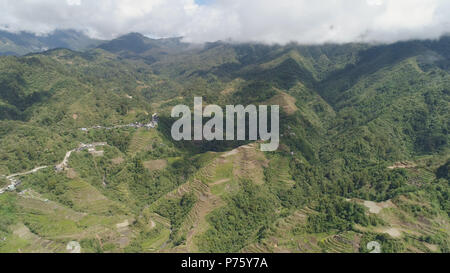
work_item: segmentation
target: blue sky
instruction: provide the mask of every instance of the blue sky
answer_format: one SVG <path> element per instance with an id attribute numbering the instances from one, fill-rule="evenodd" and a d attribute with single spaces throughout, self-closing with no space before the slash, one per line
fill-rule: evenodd
<path id="1" fill-rule="evenodd" d="M 215 1 L 216 0 L 195 0 L 195 2 L 199 5 L 207 5 Z"/>

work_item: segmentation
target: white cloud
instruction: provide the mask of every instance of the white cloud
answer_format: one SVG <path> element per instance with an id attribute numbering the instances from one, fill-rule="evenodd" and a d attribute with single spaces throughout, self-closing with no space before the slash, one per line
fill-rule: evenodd
<path id="1" fill-rule="evenodd" d="M 81 5 L 81 0 L 67 0 L 68 5 L 71 6 L 77 6 Z"/>
<path id="2" fill-rule="evenodd" d="M 367 4 L 371 6 L 379 6 L 383 4 L 385 2 L 382 0 L 367 0 Z"/>
<path id="3" fill-rule="evenodd" d="M 188 41 L 200 42 L 231 39 L 240 42 L 254 41 L 272 43 L 286 43 L 292 41 L 308 43 L 368 41 L 389 42 L 417 38 L 435 38 L 450 31 L 450 1 L 446 0 L 323 0 L 319 1 L 301 0 L 216 0 L 207 5 L 199 5 L 193 0 L 20 0 L 0 0 L 0 27 L 16 31 L 23 30 L 39 33 L 46 33 L 58 28 L 71 28 L 85 31 L 91 35 L 102 38 L 110 38 L 133 31 L 157 37 L 184 36 Z"/>

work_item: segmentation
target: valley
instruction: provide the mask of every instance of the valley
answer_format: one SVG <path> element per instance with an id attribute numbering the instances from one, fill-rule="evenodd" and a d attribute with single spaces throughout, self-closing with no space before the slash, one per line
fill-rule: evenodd
<path id="1" fill-rule="evenodd" d="M 358 44 L 300 45 L 296 44 L 276 45 L 216 42 L 192 47 L 178 38 L 151 39 L 137 33 L 130 34 L 79 51 L 56 49 L 20 56 L 1 56 L 0 64 L 0 252 L 164 253 L 207 252 L 231 253 L 367 253 L 369 242 L 379 242 L 383 252 L 448 253 L 450 249 L 449 125 L 450 111 L 449 36 L 436 40 L 410 41 L 384 45 Z M 277 151 L 261 152 L 262 141 L 245 140 L 223 141 L 175 141 L 171 135 L 171 109 L 182 103 L 193 109 L 194 97 L 202 97 L 204 105 L 273 105 L 280 105 L 280 144 Z"/>

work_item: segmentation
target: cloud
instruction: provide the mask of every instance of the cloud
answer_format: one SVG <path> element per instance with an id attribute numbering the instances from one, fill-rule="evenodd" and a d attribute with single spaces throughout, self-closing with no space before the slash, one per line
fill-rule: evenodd
<path id="1" fill-rule="evenodd" d="M 108 39 L 130 32 L 138 32 L 155 37 L 183 36 L 189 42 L 204 42 L 220 40 L 243 42 L 287 43 L 292 41 L 309 44 L 332 42 L 342 43 L 347 42 L 391 42 L 410 39 L 436 38 L 450 31 L 450 1 L 446 0 L 323 0 L 319 1 L 301 0 L 213 0 L 206 1 L 182 0 L 22 0 L 0 0 L 0 27 L 13 31 L 24 30 L 42 34 L 58 29 L 74 29 L 84 31 L 91 36 Z"/>

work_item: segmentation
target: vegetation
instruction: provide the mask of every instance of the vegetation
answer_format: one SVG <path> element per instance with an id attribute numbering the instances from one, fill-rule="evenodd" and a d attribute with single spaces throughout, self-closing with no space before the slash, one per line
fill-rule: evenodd
<path id="1" fill-rule="evenodd" d="M 241 185 L 242 191 L 231 198 L 227 207 L 215 211 L 209 218 L 212 228 L 207 231 L 200 240 L 200 249 L 204 251 L 217 252 L 237 252 L 247 244 L 253 240 L 261 240 L 264 235 L 264 231 L 267 229 L 274 217 L 275 206 L 274 199 L 267 195 L 263 188 L 256 186 L 250 181 L 243 181 Z"/>
<path id="2" fill-rule="evenodd" d="M 191 193 L 183 196 L 180 200 L 175 200 L 169 199 L 164 202 L 160 204 L 156 211 L 160 215 L 169 219 L 171 223 L 172 235 L 176 234 L 180 226 L 194 205 L 196 200 L 195 196 Z"/>
<path id="3" fill-rule="evenodd" d="M 138 252 L 171 251 L 235 252 L 243 251 L 367 252 L 367 242 L 374 241 L 381 243 L 384 252 L 448 252 L 450 248 L 449 158 L 450 80 L 448 61 L 450 39 L 446 37 L 436 41 L 415 41 L 386 45 L 364 45 L 358 44 L 313 46 L 210 43 L 203 48 L 191 48 L 177 39 L 152 40 L 138 34 L 130 34 L 82 52 L 60 49 L 19 57 L 0 57 L 0 176 L 0 188 L 8 185 L 7 175 L 28 171 L 39 166 L 51 166 L 35 173 L 18 177 L 22 183 L 16 191 L 0 195 L 0 252 L 30 251 L 61 252 L 70 240 L 78 240 L 84 252 Z M 216 141 L 174 142 L 170 135 L 172 107 L 179 104 L 192 105 L 194 96 L 202 96 L 205 104 L 281 104 L 281 142 L 279 151 L 261 154 L 250 142 L 238 141 L 222 142 Z M 107 146 L 72 153 L 65 171 L 57 172 L 51 167 L 61 163 L 66 153 L 83 143 L 106 142 Z M 148 123 L 156 111 L 160 117 L 158 128 L 110 128 L 137 122 Z"/>

